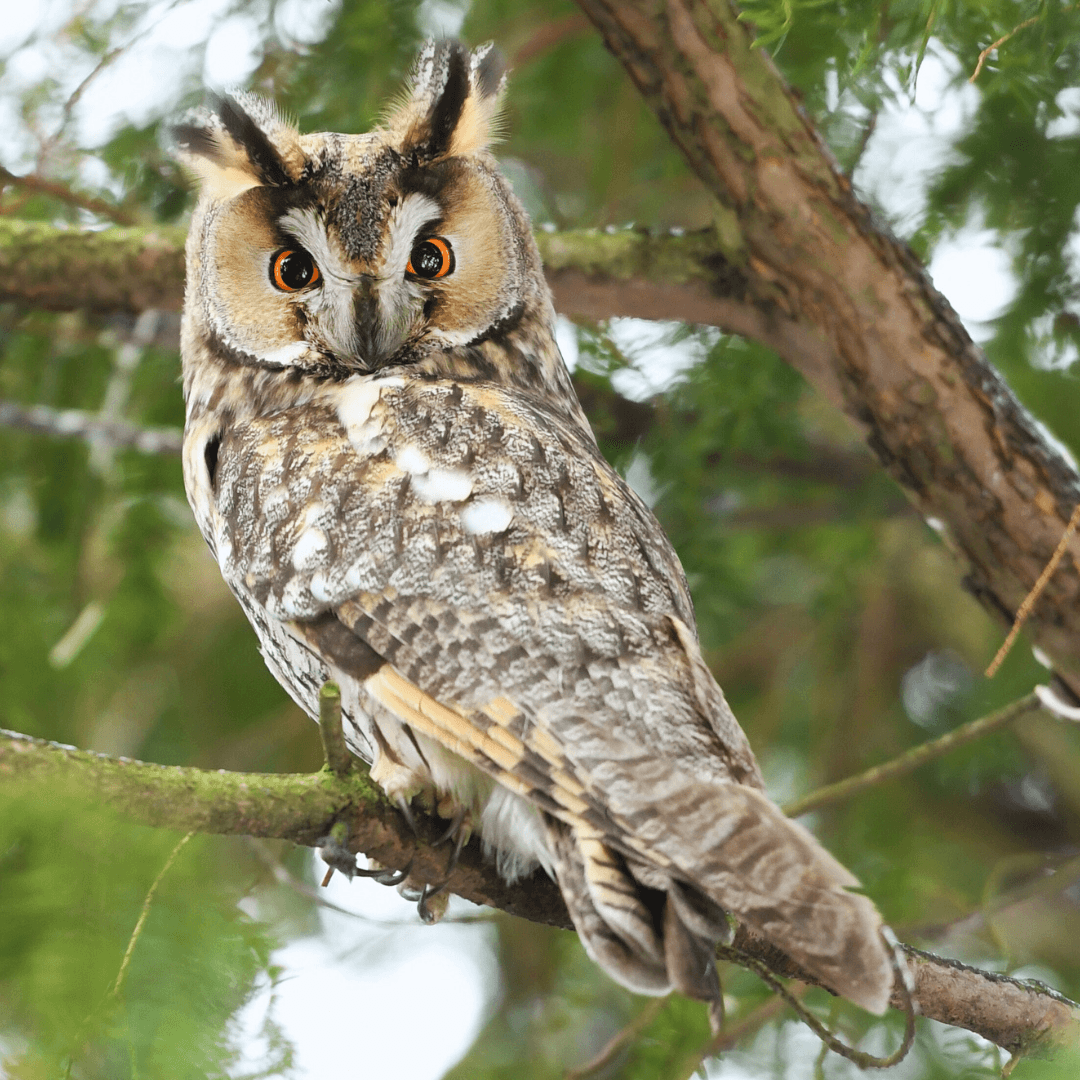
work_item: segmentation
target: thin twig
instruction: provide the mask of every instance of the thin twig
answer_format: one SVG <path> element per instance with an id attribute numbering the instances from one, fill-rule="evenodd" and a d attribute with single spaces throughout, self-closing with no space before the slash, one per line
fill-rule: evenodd
<path id="1" fill-rule="evenodd" d="M 967 723 L 940 737 L 915 747 L 893 759 L 849 778 L 821 788 L 784 805 L 783 810 L 790 817 L 797 817 L 817 808 L 840 801 L 866 789 L 907 774 L 930 761 L 1007 725 L 1019 717 L 1042 707 L 1037 695 L 1031 693 L 995 712 Z"/>
<path id="2" fill-rule="evenodd" d="M 1058 896 L 1080 879 L 1080 856 L 1074 856 L 1056 865 L 1045 863 L 1037 868 L 1039 873 L 1015 888 L 1001 893 L 984 902 L 979 909 L 943 924 L 905 927 L 905 935 L 922 939 L 940 939 L 947 934 L 975 934 L 990 925 L 993 919 L 1016 905 L 1030 900 Z"/>
<path id="3" fill-rule="evenodd" d="M 990 53 L 1009 40 L 1021 30 L 1030 26 L 1038 21 L 1039 16 L 1033 16 L 1018 25 L 980 52 L 975 70 L 968 80 L 972 84 L 976 81 Z"/>
<path id="4" fill-rule="evenodd" d="M 0 401 L 0 427 L 11 427 L 64 438 L 79 438 L 94 442 L 105 443 L 116 448 L 131 448 L 144 453 L 179 456 L 182 448 L 182 431 L 177 428 L 145 428 L 120 420 L 103 420 L 96 414 L 76 409 L 60 410 L 42 405 L 26 406 L 7 401 Z"/>
<path id="5" fill-rule="evenodd" d="M 319 695 L 319 726 L 327 768 L 339 779 L 346 777 L 351 770 L 353 758 L 346 744 L 342 727 L 341 696 L 340 688 L 333 682 L 327 682 L 321 687 Z"/>
<path id="6" fill-rule="evenodd" d="M 56 145 L 69 125 L 74 109 L 87 89 L 98 76 L 136 43 L 145 37 L 158 27 L 167 15 L 180 4 L 183 0 L 173 0 L 155 20 L 123 44 L 115 47 L 103 55 L 95 66 L 68 97 L 62 109 L 60 122 L 52 135 L 40 146 L 37 157 L 38 166 L 36 171 L 40 173 L 49 154 Z"/>
<path id="7" fill-rule="evenodd" d="M 196 833 L 189 832 L 181 838 L 172 851 L 148 890 L 140 914 L 130 938 L 115 981 L 110 991 L 111 998 L 118 996 L 128 969 L 130 960 L 147 918 L 157 889 L 181 850 Z"/>
<path id="8" fill-rule="evenodd" d="M 1053 554 L 1036 582 L 1021 604 L 1017 612 L 1012 628 L 985 673 L 987 678 L 993 678 L 1011 649 L 1016 638 L 1064 555 L 1070 540 L 1080 522 L 1080 503 L 1078 503 Z"/>
<path id="9" fill-rule="evenodd" d="M 744 1039 L 778 1017 L 787 1007 L 787 1002 L 777 995 L 773 995 L 735 1024 L 725 1028 L 707 1043 L 684 1059 L 672 1073 L 673 1080 L 689 1080 L 701 1070 L 702 1062 L 738 1045 Z M 799 983 L 791 991 L 792 997 L 801 998 L 808 989 L 808 985 Z"/>
<path id="10" fill-rule="evenodd" d="M 613 1036 L 597 1055 L 584 1064 L 566 1071 L 563 1080 L 580 1080 L 593 1075 L 611 1062 L 622 1048 L 648 1027 L 659 1015 L 667 1004 L 667 998 L 657 998 L 650 1002 L 623 1028 Z"/>
<path id="11" fill-rule="evenodd" d="M 827 1043 L 822 1041 L 814 1066 L 813 1080 L 825 1080 L 824 1066 L 829 1053 L 829 1047 Z M 840 1011 L 840 999 L 834 998 L 830 1004 L 827 1022 L 830 1027 L 836 1026 Z"/>
<path id="12" fill-rule="evenodd" d="M 893 1053 L 884 1057 L 879 1057 L 846 1045 L 833 1035 L 761 961 L 733 947 L 720 945 L 718 949 L 718 956 L 753 970 L 770 988 L 790 1005 L 802 1021 L 835 1053 L 851 1061 L 862 1069 L 888 1069 L 902 1061 L 910 1050 L 915 1038 L 915 1018 L 918 1012 L 907 987 L 907 979 L 900 977 L 897 982 L 904 985 L 907 994 L 906 1023 L 904 1036 L 900 1045 Z"/>

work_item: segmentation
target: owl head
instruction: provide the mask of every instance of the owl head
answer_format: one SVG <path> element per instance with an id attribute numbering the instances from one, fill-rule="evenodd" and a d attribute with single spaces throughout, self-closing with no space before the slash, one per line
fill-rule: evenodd
<path id="1" fill-rule="evenodd" d="M 221 362 L 301 377 L 348 377 L 398 366 L 431 374 L 475 375 L 521 382 L 565 381 L 551 335 L 552 308 L 527 217 L 488 150 L 505 80 L 496 51 L 489 45 L 470 52 L 454 41 L 429 44 L 418 57 L 409 87 L 383 126 L 366 134 L 300 133 L 271 104 L 247 93 L 220 97 L 174 130 L 179 156 L 201 185 L 188 242 L 188 280 L 185 307 L 185 356 L 214 357 Z"/>

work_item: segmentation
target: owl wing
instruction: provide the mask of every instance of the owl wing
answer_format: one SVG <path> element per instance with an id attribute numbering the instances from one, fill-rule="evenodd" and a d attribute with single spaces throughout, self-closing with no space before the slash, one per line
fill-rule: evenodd
<path id="1" fill-rule="evenodd" d="M 546 813 L 555 870 L 580 934 L 593 956 L 624 984 L 652 993 L 675 986 L 698 997 L 716 996 L 711 950 L 726 928 L 722 910 L 730 910 L 838 991 L 879 1013 L 886 1006 L 893 975 L 879 936 L 880 919 L 869 900 L 847 890 L 857 881 L 766 798 L 750 747 L 700 656 L 682 567 L 651 513 L 604 461 L 590 439 L 536 397 L 487 385 L 390 379 L 347 384 L 335 398 L 221 434 L 214 483 L 219 524 L 218 557 L 231 585 L 295 632 L 397 719 L 475 765 Z"/>

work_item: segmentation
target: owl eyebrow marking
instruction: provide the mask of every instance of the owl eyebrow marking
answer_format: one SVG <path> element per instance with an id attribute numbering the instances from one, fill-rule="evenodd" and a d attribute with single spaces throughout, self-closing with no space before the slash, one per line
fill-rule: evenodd
<path id="1" fill-rule="evenodd" d="M 287 234 L 291 236 L 312 255 L 323 274 L 351 288 L 363 277 L 352 272 L 331 246 L 325 223 L 317 212 L 309 208 L 293 208 L 279 218 L 279 223 Z"/>
<path id="2" fill-rule="evenodd" d="M 388 216 L 386 238 L 379 276 L 380 280 L 386 280 L 403 278 L 415 240 L 422 231 L 431 228 L 440 221 L 442 212 L 438 203 L 422 193 L 411 193 L 403 197 Z"/>

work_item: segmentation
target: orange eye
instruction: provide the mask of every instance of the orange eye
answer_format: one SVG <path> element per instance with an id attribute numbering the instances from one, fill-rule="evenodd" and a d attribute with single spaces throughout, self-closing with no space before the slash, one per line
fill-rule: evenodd
<path id="1" fill-rule="evenodd" d="M 442 238 L 433 236 L 418 242 L 412 250 L 406 272 L 420 278 L 432 280 L 442 278 L 454 269 L 454 259 L 449 243 Z"/>
<path id="2" fill-rule="evenodd" d="M 281 291 L 294 292 L 314 285 L 319 281 L 321 276 L 318 268 L 310 254 L 302 249 L 283 249 L 273 256 L 270 267 L 271 282 Z"/>

